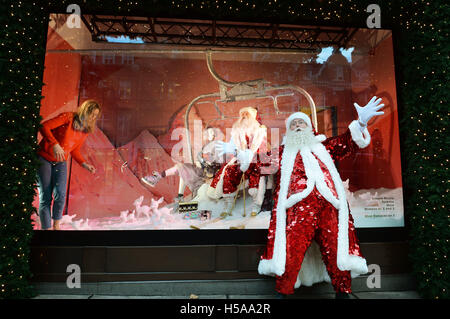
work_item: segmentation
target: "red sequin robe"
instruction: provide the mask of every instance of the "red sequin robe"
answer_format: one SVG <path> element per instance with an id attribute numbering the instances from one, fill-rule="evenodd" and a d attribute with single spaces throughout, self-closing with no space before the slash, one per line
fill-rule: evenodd
<path id="1" fill-rule="evenodd" d="M 212 198 L 217 199 L 224 197 L 230 197 L 235 195 L 238 190 L 241 180 L 243 174 L 249 189 L 257 189 L 258 192 L 263 194 L 257 194 L 261 205 L 263 199 L 265 187 L 265 182 L 260 179 L 261 171 L 260 166 L 259 153 L 262 153 L 266 151 L 267 135 L 265 126 L 262 126 L 249 136 L 248 134 L 232 133 L 232 137 L 235 144 L 239 150 L 249 149 L 253 152 L 254 156 L 249 167 L 244 174 L 240 169 L 240 163 L 238 162 L 236 157 L 232 157 L 228 162 L 223 164 L 223 165 L 215 175 L 209 186 L 207 195 Z"/>
<path id="2" fill-rule="evenodd" d="M 351 278 L 368 271 L 366 262 L 360 251 L 351 214 L 347 203 L 345 189 L 334 162 L 352 154 L 356 150 L 367 146 L 370 142 L 370 135 L 366 128 L 363 135 L 357 122 L 353 121 L 346 132 L 339 136 L 326 139 L 322 134 L 315 137 L 321 142 L 309 148 L 296 149 L 280 147 L 277 160 L 279 167 L 275 180 L 274 206 L 268 232 L 268 240 L 265 252 L 261 258 L 258 269 L 259 273 L 276 277 L 276 290 L 284 294 L 292 294 L 296 288 L 302 284 L 309 286 L 317 282 L 326 281 L 331 282 L 335 291 L 351 293 Z"/>

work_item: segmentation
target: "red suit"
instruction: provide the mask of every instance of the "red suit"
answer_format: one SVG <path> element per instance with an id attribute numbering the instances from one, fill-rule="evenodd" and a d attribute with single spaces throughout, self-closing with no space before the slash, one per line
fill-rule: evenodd
<path id="1" fill-rule="evenodd" d="M 279 155 L 277 161 L 279 168 L 275 178 L 274 206 L 268 232 L 268 243 L 258 267 L 259 273 L 276 277 L 276 290 L 283 294 L 292 294 L 301 284 L 309 286 L 320 281 L 331 281 L 336 292 L 351 293 L 351 278 L 368 272 L 366 260 L 362 257 L 356 236 L 355 229 L 346 198 L 345 188 L 333 162 L 352 154 L 356 150 L 367 146 L 370 142 L 370 136 L 367 129 L 362 133 L 354 120 L 346 132 L 339 136 L 326 139 L 323 135 L 316 135 L 317 143 L 304 148 L 286 147 L 282 145 L 279 149 Z"/>
<path id="2" fill-rule="evenodd" d="M 216 174 L 211 182 L 210 186 L 223 195 L 227 196 L 236 192 L 241 181 L 242 175 L 243 174 L 245 175 L 245 179 L 248 180 L 248 188 L 258 188 L 259 184 L 260 176 L 260 164 L 257 157 L 257 153 L 248 168 L 244 174 L 240 169 L 240 164 L 234 156 L 229 162 L 224 164 Z M 245 137 L 249 140 L 248 136 Z M 218 185 L 220 181 L 221 185 Z"/>

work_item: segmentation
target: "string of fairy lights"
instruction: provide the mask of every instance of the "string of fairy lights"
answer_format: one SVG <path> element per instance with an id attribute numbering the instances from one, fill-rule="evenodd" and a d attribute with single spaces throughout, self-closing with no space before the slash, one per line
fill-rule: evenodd
<path id="1" fill-rule="evenodd" d="M 394 27 L 401 31 L 398 48 L 399 62 L 399 77 L 401 135 L 404 139 L 402 146 L 403 165 L 404 185 L 408 192 L 405 213 L 411 224 L 411 254 L 422 295 L 432 298 L 447 298 L 449 292 L 448 279 L 449 216 L 447 204 L 449 189 L 448 167 L 450 162 L 445 156 L 449 141 L 447 136 L 449 91 L 447 87 L 449 65 L 448 26 L 445 21 L 450 14 L 449 4 L 443 0 L 425 1 L 378 1 L 382 9 L 382 26 Z M 29 281 L 32 275 L 29 267 L 30 243 L 32 232 L 30 217 L 35 210 L 32 205 L 34 194 L 34 178 L 37 166 L 34 154 L 37 146 L 36 135 L 40 120 L 39 110 L 40 106 L 46 33 L 49 12 L 63 12 L 72 1 L 58 1 L 17 1 L 0 4 L 0 25 L 2 29 L 0 36 L 0 123 L 0 138 L 2 145 L 0 152 L 0 210 L 0 298 L 27 297 L 33 294 Z M 238 0 L 177 0 L 144 2 L 123 0 L 98 1 L 76 0 L 83 10 L 108 14 L 126 15 L 130 14 L 139 15 L 192 16 L 243 20 L 247 19 L 265 21 L 276 20 L 294 24 L 311 23 L 317 25 L 340 25 L 344 24 L 364 26 L 367 15 L 366 6 L 374 1 L 349 0 L 345 1 L 317 0 L 313 1 L 274 0 L 262 1 Z"/>
<path id="2" fill-rule="evenodd" d="M 30 296 L 31 290 L 29 282 L 31 275 L 29 268 L 30 242 L 32 234 L 31 215 L 33 211 L 32 203 L 34 194 L 34 185 L 36 165 L 36 160 L 32 155 L 36 150 L 36 135 L 40 120 L 39 113 L 42 83 L 43 61 L 45 50 L 43 46 L 44 41 L 46 20 L 43 6 L 39 7 L 37 2 L 29 3 L 18 1 L 13 3 L 3 1 L 0 8 L 0 24 L 2 28 L 0 35 L 0 56 L 1 62 L 0 89 L 2 93 L 0 97 L 0 139 L 2 143 L 0 162 L 0 175 L 2 179 L 0 186 L 0 211 L 0 298 L 23 296 Z"/>
<path id="3" fill-rule="evenodd" d="M 402 52 L 410 51 L 407 62 L 402 59 L 401 64 L 405 79 L 402 84 L 401 97 L 405 106 L 403 128 L 405 137 L 403 154 L 409 157 L 403 172 L 406 188 L 408 192 L 406 206 L 411 230 L 410 255 L 419 290 L 427 298 L 448 298 L 450 286 L 448 275 L 448 252 L 450 233 L 450 217 L 447 207 L 449 187 L 447 148 L 450 143 L 447 133 L 449 125 L 448 99 L 449 95 L 443 86 L 448 83 L 449 47 L 445 42 L 448 37 L 448 29 L 443 22 L 450 11 L 449 4 L 442 2 L 432 6 L 430 2 L 423 2 L 424 9 L 409 15 L 413 18 L 405 22 L 406 30 L 404 43 L 409 44 Z"/>

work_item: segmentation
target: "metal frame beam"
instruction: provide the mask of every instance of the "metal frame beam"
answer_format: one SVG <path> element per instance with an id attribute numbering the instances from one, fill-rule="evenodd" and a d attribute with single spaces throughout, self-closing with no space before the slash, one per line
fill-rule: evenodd
<path id="1" fill-rule="evenodd" d="M 131 39 L 140 38 L 146 43 L 169 45 L 184 45 L 218 47 L 256 48 L 316 51 L 325 46 L 345 47 L 349 39 L 353 35 L 352 28 L 306 27 L 261 23 L 240 23 L 209 20 L 198 20 L 164 19 L 149 17 L 145 18 L 89 15 L 85 15 L 83 21 L 92 35 L 94 41 L 106 41 L 106 36 L 127 36 Z"/>

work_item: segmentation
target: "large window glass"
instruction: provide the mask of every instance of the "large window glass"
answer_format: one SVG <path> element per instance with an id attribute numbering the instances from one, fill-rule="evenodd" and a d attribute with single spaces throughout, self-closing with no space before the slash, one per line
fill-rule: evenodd
<path id="1" fill-rule="evenodd" d="M 311 49 L 294 49 L 228 46 L 225 42 L 220 46 L 154 43 L 149 43 L 131 28 L 129 33 L 95 39 L 86 18 L 77 28 L 67 24 L 67 15 L 52 14 L 48 30 L 41 114 L 45 122 L 65 112 L 74 112 L 87 100 L 96 100 L 101 107 L 94 131 L 88 134 L 79 151 L 85 160 L 95 168 L 95 174 L 84 168 L 71 156 L 67 156 L 67 187 L 60 228 L 64 230 L 209 229 L 267 229 L 273 204 L 271 192 L 276 186 L 275 170 L 266 172 L 261 178 L 262 187 L 261 210 L 251 215 L 253 200 L 245 179 L 238 184 L 240 190 L 231 202 L 233 214 L 220 218 L 226 209 L 224 199 L 208 197 L 208 188 L 215 176 L 231 157 L 217 156 L 216 147 L 219 141 L 230 142 L 233 124 L 239 119 L 241 110 L 249 106 L 257 110 L 256 119 L 267 130 L 266 151 L 278 148 L 285 133 L 285 119 L 292 113 L 300 110 L 311 116 L 318 132 L 329 137 L 343 134 L 357 115 L 353 103 L 364 105 L 375 95 L 384 100 L 384 114 L 369 122 L 371 144 L 339 162 L 338 168 L 347 192 L 347 198 L 357 227 L 396 227 L 404 225 L 397 105 L 392 38 L 390 30 L 352 29 L 341 46 L 324 40 L 328 33 L 310 39 Z M 35 229 L 42 229 L 41 219 L 34 215 Z M 40 199 L 37 193 L 34 205 L 39 206 Z"/>

